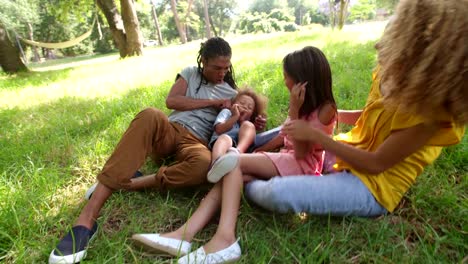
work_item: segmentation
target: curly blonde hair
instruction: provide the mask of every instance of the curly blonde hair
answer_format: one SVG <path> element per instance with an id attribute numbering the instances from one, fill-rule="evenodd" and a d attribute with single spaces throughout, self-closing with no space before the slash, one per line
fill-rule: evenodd
<path id="1" fill-rule="evenodd" d="M 467 57 L 468 29 L 468 0 L 401 0 L 397 7 L 395 17 L 388 25 L 381 39 L 376 45 L 380 70 L 381 84 L 385 92 L 384 101 L 388 105 L 402 108 L 409 112 L 425 116 L 428 120 L 442 113 L 449 113 L 457 123 L 464 124 L 468 123 Z"/>
<path id="2" fill-rule="evenodd" d="M 266 97 L 256 93 L 253 89 L 247 86 L 244 86 L 243 88 L 239 90 L 237 96 L 231 101 L 235 102 L 240 96 L 247 96 L 251 97 L 254 101 L 255 105 L 254 110 L 250 119 L 251 122 L 254 122 L 256 117 L 260 115 L 261 115 L 265 116 L 266 114 L 267 101 Z"/>

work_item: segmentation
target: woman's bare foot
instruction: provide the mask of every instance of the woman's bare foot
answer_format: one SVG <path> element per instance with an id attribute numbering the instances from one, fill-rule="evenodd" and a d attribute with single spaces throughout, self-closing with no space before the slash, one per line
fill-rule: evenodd
<path id="1" fill-rule="evenodd" d="M 184 230 L 180 228 L 177 230 L 172 232 L 164 233 L 160 234 L 161 237 L 170 238 L 179 240 L 183 240 L 188 242 L 192 242 L 191 241 L 193 237 L 186 234 L 184 234 Z"/>
<path id="2" fill-rule="evenodd" d="M 236 238 L 233 236 L 228 238 L 224 238 L 220 236 L 215 235 L 208 243 L 203 246 L 204 249 L 207 254 L 217 252 L 219 251 L 227 248 L 236 242 Z"/>

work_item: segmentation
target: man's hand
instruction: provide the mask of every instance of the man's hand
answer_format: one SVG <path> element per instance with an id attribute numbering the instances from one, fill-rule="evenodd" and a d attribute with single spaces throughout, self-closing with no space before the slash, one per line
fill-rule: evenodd
<path id="1" fill-rule="evenodd" d="M 231 108 L 231 100 L 229 99 L 217 99 L 219 100 L 215 100 L 214 106 L 218 108 L 220 110 L 227 108 Z"/>

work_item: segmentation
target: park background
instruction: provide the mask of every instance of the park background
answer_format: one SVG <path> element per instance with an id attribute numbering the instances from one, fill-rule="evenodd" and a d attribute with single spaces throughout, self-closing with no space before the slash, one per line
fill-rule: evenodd
<path id="1" fill-rule="evenodd" d="M 200 43 L 207 37 L 203 16 L 199 15 L 184 27 L 190 38 L 183 42 L 175 24 L 170 2 L 134 2 L 142 32 L 139 51 L 122 56 L 101 12 L 98 11 L 103 38 L 99 37 L 96 23 L 90 28 L 96 13 L 95 5 L 86 1 L 63 1 L 63 6 L 52 1 L 0 1 L 0 22 L 17 51 L 16 55 L 25 67 L 13 72 L 0 72 L 0 263 L 44 263 L 60 238 L 72 225 L 85 202 L 83 197 L 135 114 L 146 107 L 158 107 L 168 114 L 165 99 L 177 73 L 185 66 L 195 64 Z M 241 263 L 467 263 L 468 247 L 467 198 L 468 144 L 465 136 L 461 144 L 445 149 L 441 157 L 424 172 L 393 214 L 373 219 L 350 217 L 320 217 L 304 214 L 273 214 L 243 200 L 237 230 L 243 252 Z M 288 53 L 308 45 L 316 46 L 323 50 L 329 60 L 333 75 L 333 91 L 340 109 L 359 109 L 363 107 L 370 87 L 372 71 L 376 64 L 375 46 L 397 1 L 350 1 L 346 9 L 343 26 L 338 21 L 341 1 L 264 1 L 239 2 L 224 22 L 227 26 L 215 32 L 232 43 L 233 63 L 238 84 L 250 86 L 269 97 L 268 128 L 274 128 L 285 119 L 288 107 L 288 93 L 283 83 L 281 59 Z M 119 192 L 113 195 L 102 211 L 97 239 L 92 243 L 84 263 L 169 263 L 171 259 L 146 253 L 133 245 L 130 238 L 133 233 L 169 231 L 180 226 L 194 210 L 209 189 L 208 185 L 198 188 L 157 192 Z M 40 58 L 36 61 L 33 49 L 23 43 L 21 52 L 14 36 L 28 36 L 27 17 L 20 14 L 33 14 L 32 10 L 38 10 L 33 36 L 36 41 L 62 42 L 92 29 L 91 37 L 68 49 L 36 49 Z M 207 241 L 215 231 L 217 218 L 195 239 L 195 248 Z M 161 25 L 163 46 L 159 44 L 150 13 L 154 6 Z M 181 18 L 186 15 L 189 1 L 176 1 Z M 372 10 L 368 15 L 353 20 L 353 9 Z M 242 17 L 254 27 L 244 32 L 237 26 Z M 146 173 L 154 172 L 157 168 L 149 162 L 141 169 Z M 289 20 L 272 19 L 271 14 L 286 13 Z M 193 1 L 193 11 L 202 8 L 204 1 Z M 156 40 L 158 44 L 144 47 L 145 40 Z M 210 4 L 237 3 L 230 1 L 206 1 Z M 214 22 L 224 15 L 211 13 Z M 270 8 L 260 12 L 254 8 L 266 6 Z M 338 132 L 346 131 L 350 127 L 340 126 Z M 322 22 L 313 20 L 315 16 L 323 16 Z M 278 20 L 283 27 L 272 27 Z"/>

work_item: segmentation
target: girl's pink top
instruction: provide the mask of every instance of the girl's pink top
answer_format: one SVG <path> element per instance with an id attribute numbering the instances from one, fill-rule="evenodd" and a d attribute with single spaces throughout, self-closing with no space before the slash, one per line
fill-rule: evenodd
<path id="1" fill-rule="evenodd" d="M 281 176 L 300 175 L 321 175 L 325 152 L 320 145 L 314 144 L 304 158 L 300 159 L 296 159 L 294 153 L 293 142 L 289 137 L 281 133 L 279 134 L 283 136 L 284 142 L 284 146 L 278 153 L 270 152 L 264 152 L 265 155 L 271 159 Z M 333 132 L 336 123 L 337 115 L 335 115 L 334 119 L 327 125 L 322 124 L 318 118 L 318 110 L 314 110 L 307 118 L 300 118 L 311 123 L 316 128 L 331 136 Z M 288 117 L 285 122 L 285 123 L 291 119 Z"/>

